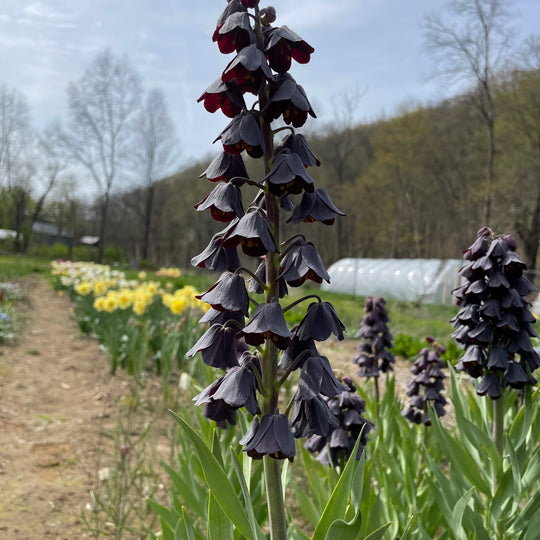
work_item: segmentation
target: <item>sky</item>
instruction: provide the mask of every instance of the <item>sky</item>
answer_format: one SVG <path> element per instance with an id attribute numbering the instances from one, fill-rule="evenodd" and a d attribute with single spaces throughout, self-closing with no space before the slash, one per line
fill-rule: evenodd
<path id="1" fill-rule="evenodd" d="M 218 17 L 226 5 L 225 0 L 3 0 L 0 4 L 0 82 L 23 93 L 31 108 L 33 125 L 40 130 L 57 121 L 65 123 L 68 111 L 66 88 L 70 81 L 76 81 L 99 52 L 108 47 L 117 55 L 126 54 L 131 64 L 139 71 L 146 89 L 161 87 L 165 93 L 179 142 L 179 168 L 219 151 L 212 141 L 230 121 L 219 112 L 210 115 L 196 100 L 220 74 L 234 55 L 222 55 L 211 38 Z M 330 120 L 341 94 L 358 92 L 361 97 L 356 112 L 357 122 L 367 122 L 397 114 L 404 106 L 438 101 L 452 94 L 447 82 L 431 77 L 434 68 L 424 50 L 422 29 L 426 15 L 444 12 L 446 0 L 273 0 L 277 15 L 276 25 L 287 25 L 315 48 L 311 62 L 305 65 L 292 64 L 291 74 L 304 88 L 318 117 L 308 127 L 315 130 Z M 540 0 L 516 0 L 510 3 L 516 15 L 514 22 L 518 40 L 540 31 Z M 260 7 L 270 4 L 262 0 Z"/>

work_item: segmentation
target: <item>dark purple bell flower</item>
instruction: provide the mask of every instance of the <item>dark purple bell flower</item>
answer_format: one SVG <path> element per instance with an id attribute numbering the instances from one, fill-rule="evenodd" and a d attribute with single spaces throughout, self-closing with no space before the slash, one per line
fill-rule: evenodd
<path id="1" fill-rule="evenodd" d="M 227 6 L 223 12 L 220 15 L 216 24 L 216 29 L 221 28 L 226 21 L 229 16 L 235 13 L 240 12 L 247 12 L 246 7 L 242 4 L 241 0 L 228 0 Z"/>
<path id="2" fill-rule="evenodd" d="M 240 443 L 245 445 L 243 450 L 253 459 L 262 459 L 266 454 L 275 459 L 288 459 L 292 462 L 296 453 L 294 439 L 288 423 L 287 416 L 282 414 L 267 414 L 262 417 L 260 424 L 256 418 L 253 422 L 249 432 L 243 437 Z"/>
<path id="3" fill-rule="evenodd" d="M 208 112 L 213 113 L 220 109 L 228 118 L 233 118 L 246 108 L 245 102 L 242 93 L 235 82 L 225 83 L 220 78 L 207 88 L 197 101 L 198 102 L 202 101 L 205 108 Z"/>
<path id="4" fill-rule="evenodd" d="M 264 283 L 266 282 L 266 263 L 263 257 L 254 274 Z M 264 292 L 263 287 L 253 278 L 249 280 L 248 292 L 253 292 L 257 294 L 263 294 Z M 281 298 L 285 297 L 288 293 L 287 283 L 282 279 L 278 279 L 278 297 Z"/>
<path id="5" fill-rule="evenodd" d="M 320 166 L 321 163 L 311 150 L 304 136 L 300 134 L 291 133 L 285 137 L 281 143 L 275 149 L 276 154 L 285 149 L 289 149 L 291 153 L 299 155 L 304 167 L 313 166 L 315 165 Z"/>
<path id="6" fill-rule="evenodd" d="M 263 52 L 259 50 L 256 44 L 252 44 L 241 49 L 235 58 L 228 64 L 221 77 L 224 82 L 228 82 L 235 80 L 243 94 L 247 92 L 257 95 L 263 81 L 274 79 Z"/>
<path id="7" fill-rule="evenodd" d="M 258 117 L 254 112 L 242 112 L 234 118 L 214 141 L 220 140 L 226 153 L 236 155 L 245 150 L 252 158 L 259 158 L 263 155 L 265 146 Z"/>
<path id="8" fill-rule="evenodd" d="M 295 369 L 300 369 L 309 357 L 314 356 L 320 356 L 313 339 L 301 340 L 296 334 L 294 329 L 290 345 L 282 352 L 279 364 L 279 367 L 284 370 Z"/>
<path id="9" fill-rule="evenodd" d="M 201 177 L 205 176 L 210 182 L 229 181 L 234 178 L 249 178 L 242 158 L 240 154 L 235 155 L 225 152 L 221 152 L 211 163 L 205 171 L 199 176 Z M 240 185 L 242 183 L 237 181 L 236 185 Z"/>
<path id="10" fill-rule="evenodd" d="M 269 339 L 276 347 L 282 350 L 287 348 L 290 343 L 292 335 L 287 326 L 280 304 L 277 302 L 261 303 L 257 307 L 248 323 L 239 334 L 244 336 L 246 343 L 255 346 L 259 346 L 263 344 L 265 339 Z"/>
<path id="11" fill-rule="evenodd" d="M 200 202 L 194 206 L 197 211 L 202 211 L 209 209 L 214 220 L 222 222 L 230 222 L 236 217 L 242 217 L 244 214 L 241 197 L 241 193 L 239 188 L 231 183 L 220 183 Z"/>
<path id="12" fill-rule="evenodd" d="M 299 156 L 286 150 L 276 156 L 272 169 L 263 179 L 263 181 L 268 181 L 270 191 L 276 195 L 279 196 L 285 193 L 294 194 L 298 194 L 303 191 L 310 192 L 314 191 L 313 180 L 307 172 Z"/>
<path id="13" fill-rule="evenodd" d="M 345 330 L 345 327 L 337 315 L 332 305 L 328 302 L 316 302 L 309 305 L 306 314 L 298 326 L 296 333 L 301 340 L 313 339 L 317 341 L 325 341 L 332 333 L 340 340 L 344 339 L 343 331 Z"/>
<path id="14" fill-rule="evenodd" d="M 239 244 L 246 255 L 258 257 L 265 255 L 268 251 L 277 252 L 277 248 L 271 233 L 271 227 L 265 213 L 259 210 L 249 211 L 241 218 L 229 229 L 224 241 L 224 246 L 231 249 Z"/>
<path id="15" fill-rule="evenodd" d="M 336 215 L 345 216 L 333 203 L 325 190 L 320 188 L 311 193 L 304 193 L 300 202 L 295 208 L 291 216 L 287 221 L 287 223 L 291 222 L 296 224 L 303 222 L 310 222 L 319 221 L 327 225 L 333 225 Z"/>
<path id="16" fill-rule="evenodd" d="M 302 368 L 298 386 L 298 394 L 301 399 L 310 399 L 320 394 L 332 398 L 349 389 L 349 387 L 342 384 L 335 376 L 329 361 L 327 357 L 321 356 L 311 356 L 305 361 Z"/>
<path id="17" fill-rule="evenodd" d="M 233 272 L 237 270 L 240 266 L 240 261 L 235 247 L 227 248 L 224 245 L 224 235 L 226 231 L 223 231 L 213 236 L 208 246 L 198 255 L 192 258 L 191 262 L 192 266 L 206 268 L 217 271 L 223 271 L 227 270 Z"/>
<path id="18" fill-rule="evenodd" d="M 481 396 L 488 395 L 491 399 L 495 400 L 500 398 L 501 394 L 501 390 L 499 378 L 495 374 L 489 373 L 484 376 L 480 382 L 477 387 L 477 394 Z"/>
<path id="19" fill-rule="evenodd" d="M 227 423 L 231 425 L 236 425 L 236 410 L 226 406 L 223 401 L 211 401 L 206 403 L 203 412 L 204 417 L 215 421 L 217 426 L 223 429 L 227 428 Z"/>
<path id="20" fill-rule="evenodd" d="M 259 0 L 241 0 L 241 3 L 247 8 L 253 8 L 259 5 Z"/>
<path id="21" fill-rule="evenodd" d="M 210 325 L 217 324 L 221 325 L 225 325 L 229 321 L 233 320 L 237 322 L 237 327 L 239 328 L 244 326 L 244 316 L 241 314 L 229 311 L 220 311 L 215 309 L 211 307 L 201 318 L 198 322 L 198 324 L 210 323 Z"/>
<path id="22" fill-rule="evenodd" d="M 333 429 L 339 427 L 339 422 L 334 414 L 330 411 L 326 402 L 322 397 L 316 396 L 310 399 L 302 399 L 297 392 L 294 399 L 294 405 L 290 423 L 292 433 L 295 438 L 309 437 L 313 435 L 317 435 L 325 437 L 329 436 Z"/>
<path id="23" fill-rule="evenodd" d="M 521 389 L 527 384 L 533 384 L 537 381 L 533 378 L 532 378 L 534 382 L 531 382 L 531 378 L 527 376 L 527 375 L 520 364 L 511 360 L 508 364 L 508 368 L 504 374 L 502 382 L 503 386 L 509 386 L 515 389 Z"/>
<path id="24" fill-rule="evenodd" d="M 261 413 L 256 398 L 257 382 L 255 376 L 252 370 L 249 366 L 237 366 L 228 370 L 226 374 L 213 383 L 199 394 L 193 398 L 196 405 L 200 405 L 214 401 L 223 401 L 225 406 L 235 410 L 244 407 L 253 415 Z"/>
<path id="25" fill-rule="evenodd" d="M 224 54 L 228 54 L 242 49 L 248 46 L 255 41 L 255 36 L 247 12 L 238 11 L 229 15 L 221 26 L 214 31 L 212 38 L 212 42 L 217 42 L 220 52 Z"/>
<path id="26" fill-rule="evenodd" d="M 309 63 L 310 55 L 314 52 L 314 48 L 286 26 L 284 25 L 280 27 L 273 29 L 266 33 L 265 51 L 271 68 L 278 73 L 285 73 L 290 69 L 291 63 L 291 58 L 294 58 L 298 63 L 303 64 Z"/>
<path id="27" fill-rule="evenodd" d="M 313 243 L 304 241 L 292 246 L 280 262 L 280 273 L 279 277 L 287 282 L 290 286 L 297 287 L 302 285 L 307 278 L 317 283 L 321 283 L 323 279 L 330 283 L 330 277 L 324 265 L 316 248 Z"/>
<path id="28" fill-rule="evenodd" d="M 238 365 L 235 335 L 237 331 L 235 328 L 219 324 L 213 324 L 186 354 L 186 357 L 193 357 L 197 352 L 201 352 L 202 358 L 205 364 L 225 370 Z"/>
<path id="29" fill-rule="evenodd" d="M 204 293 L 195 297 L 209 304 L 215 309 L 225 311 L 232 311 L 248 316 L 249 312 L 249 299 L 245 284 L 244 278 L 239 274 L 228 272 L 224 272 L 220 277 L 218 281 Z"/>
<path id="30" fill-rule="evenodd" d="M 294 79 L 288 74 L 284 74 L 277 77 L 270 87 L 270 93 L 268 105 L 261 112 L 268 123 L 281 117 L 286 124 L 294 126 L 296 128 L 303 126 L 307 119 L 308 113 L 311 117 L 316 118 L 315 114 L 302 86 L 298 85 Z"/>

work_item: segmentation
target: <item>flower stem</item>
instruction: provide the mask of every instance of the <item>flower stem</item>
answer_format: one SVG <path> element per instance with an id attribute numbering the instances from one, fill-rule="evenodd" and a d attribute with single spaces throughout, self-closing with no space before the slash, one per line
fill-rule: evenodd
<path id="1" fill-rule="evenodd" d="M 281 463 L 267 455 L 263 457 L 266 484 L 270 531 L 270 536 L 272 540 L 287 540 L 287 528 L 283 502 L 281 479 Z"/>
<path id="2" fill-rule="evenodd" d="M 504 391 L 498 399 L 492 400 L 493 408 L 492 435 L 497 449 L 502 458 L 503 452 L 504 418 Z M 496 540 L 504 540 L 504 529 L 502 519 L 499 519 L 496 527 Z M 493 467 L 492 474 L 492 484 L 493 495 L 494 497 L 498 486 L 497 473 L 495 467 Z"/>

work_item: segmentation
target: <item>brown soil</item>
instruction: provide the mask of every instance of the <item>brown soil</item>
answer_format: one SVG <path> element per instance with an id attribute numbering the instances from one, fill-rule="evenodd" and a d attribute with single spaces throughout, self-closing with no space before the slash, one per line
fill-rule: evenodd
<path id="1" fill-rule="evenodd" d="M 29 300 L 22 308 L 27 318 L 16 346 L 0 348 L 0 539 L 38 539 L 49 538 L 70 540 L 90 537 L 81 518 L 83 510 L 90 500 L 90 490 L 96 485 L 100 463 L 106 446 L 112 444 L 102 436 L 105 429 L 115 425 L 118 400 L 128 391 L 123 375 L 111 378 L 107 363 L 96 341 L 81 336 L 73 318 L 69 299 L 56 292 L 43 279 L 24 283 Z"/>

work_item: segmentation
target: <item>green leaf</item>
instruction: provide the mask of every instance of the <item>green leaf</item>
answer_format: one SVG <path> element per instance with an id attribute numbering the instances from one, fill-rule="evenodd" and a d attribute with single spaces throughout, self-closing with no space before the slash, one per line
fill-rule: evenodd
<path id="1" fill-rule="evenodd" d="M 525 470 L 521 481 L 523 490 L 527 490 L 532 487 L 533 483 L 540 479 L 540 452 L 537 448 L 533 454 Z"/>
<path id="2" fill-rule="evenodd" d="M 170 411 L 173 416 L 184 429 L 197 451 L 198 456 L 200 460 L 204 465 L 203 469 L 207 485 L 211 489 L 215 496 L 218 503 L 223 511 L 243 535 L 249 538 L 251 533 L 250 523 L 245 511 L 238 503 L 238 499 L 237 494 L 232 484 L 207 444 L 184 419 L 174 412 Z"/>
<path id="3" fill-rule="evenodd" d="M 330 526 L 326 535 L 326 540 L 360 540 L 361 528 L 362 520 L 360 511 L 358 511 L 350 522 L 339 519 L 335 520 Z"/>
<path id="4" fill-rule="evenodd" d="M 197 514 L 203 516 L 205 503 L 200 500 L 194 492 L 193 488 L 187 483 L 181 475 L 166 463 L 162 462 L 163 467 L 172 481 L 177 491 L 184 501 L 187 507 Z M 190 478 L 192 474 L 188 467 L 186 467 L 181 469 L 185 477 Z"/>
<path id="5" fill-rule="evenodd" d="M 458 538 L 463 540 L 467 540 L 467 536 L 464 529 L 462 524 L 463 516 L 468 504 L 471 497 L 475 489 L 473 485 L 467 492 L 466 492 L 461 496 L 454 507 L 452 514 L 452 520 L 456 527 L 458 528 L 459 532 Z"/>
<path id="6" fill-rule="evenodd" d="M 312 540 L 324 540 L 330 527 L 335 520 L 343 519 L 349 497 L 351 490 L 351 485 L 355 470 L 358 464 L 356 460 L 356 456 L 361 437 L 361 433 L 356 442 L 353 450 L 335 487 L 330 498 L 327 503 L 313 534 Z"/>
<path id="7" fill-rule="evenodd" d="M 182 507 L 182 515 L 184 522 L 184 527 L 186 535 L 186 540 L 196 540 L 195 535 L 191 521 L 184 507 Z M 176 540 L 178 530 L 178 526 L 175 532 L 175 540 Z M 178 536 L 178 540 L 180 540 L 181 536 Z"/>
<path id="8" fill-rule="evenodd" d="M 312 499 L 308 496 L 304 490 L 295 485 L 294 484 L 292 488 L 296 499 L 305 518 L 315 527 L 319 520 L 321 515 L 320 511 L 316 507 Z"/>
<path id="9" fill-rule="evenodd" d="M 226 516 L 217 502 L 212 492 L 210 490 L 208 505 L 208 522 L 207 524 L 208 540 L 233 540 L 233 527 L 228 517 Z"/>
<path id="10" fill-rule="evenodd" d="M 176 520 L 174 515 L 172 511 L 152 499 L 148 499 L 148 504 L 154 513 L 158 515 L 161 518 L 162 524 L 165 523 L 171 531 L 174 531 L 176 526 Z"/>
<path id="11" fill-rule="evenodd" d="M 384 534 L 389 527 L 390 527 L 391 523 L 387 523 L 371 533 L 362 540 L 379 540 L 383 538 Z"/>
<path id="12" fill-rule="evenodd" d="M 250 525 L 251 533 L 251 538 L 265 539 L 265 537 L 255 519 L 249 490 L 248 490 L 241 466 L 236 455 L 233 448 L 230 447 L 233 465 L 240 484 Z"/>

